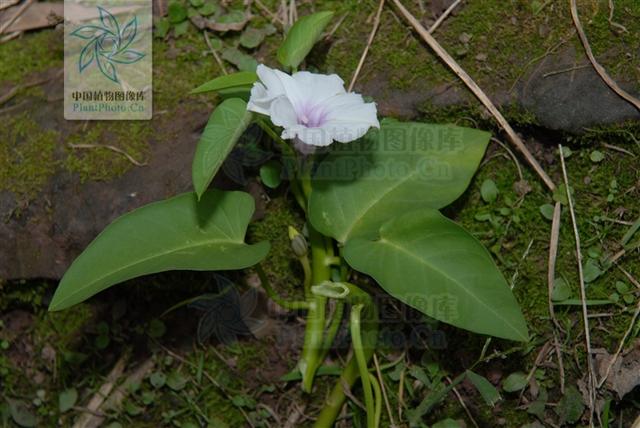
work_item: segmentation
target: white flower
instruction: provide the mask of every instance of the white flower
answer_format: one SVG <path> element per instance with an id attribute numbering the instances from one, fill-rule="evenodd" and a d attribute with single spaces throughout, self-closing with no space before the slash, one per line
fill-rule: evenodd
<path id="1" fill-rule="evenodd" d="M 259 64 L 257 74 L 260 81 L 253 85 L 247 110 L 268 115 L 274 124 L 283 128 L 282 139 L 296 139 L 305 144 L 315 146 L 327 146 L 334 141 L 345 143 L 361 138 L 371 126 L 379 128 L 375 103 L 365 103 L 361 95 L 346 92 L 342 79 L 335 74 L 329 75 L 316 74 L 304 71 L 291 75 Z"/>

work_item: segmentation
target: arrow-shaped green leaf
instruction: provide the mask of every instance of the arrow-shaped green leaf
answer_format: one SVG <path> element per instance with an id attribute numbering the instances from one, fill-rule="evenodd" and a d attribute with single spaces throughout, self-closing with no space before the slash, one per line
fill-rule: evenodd
<path id="1" fill-rule="evenodd" d="M 251 266 L 265 257 L 269 249 L 269 242 L 247 245 L 244 240 L 246 230 L 254 209 L 254 199 L 244 192 L 225 192 L 214 190 L 205 193 L 199 202 L 194 193 L 186 193 L 167 200 L 147 205 L 122 216 L 106 227 L 73 263 L 62 279 L 50 305 L 50 310 L 61 310 L 78 303 L 115 284 L 144 275 L 171 270 L 224 270 L 239 269 Z"/>

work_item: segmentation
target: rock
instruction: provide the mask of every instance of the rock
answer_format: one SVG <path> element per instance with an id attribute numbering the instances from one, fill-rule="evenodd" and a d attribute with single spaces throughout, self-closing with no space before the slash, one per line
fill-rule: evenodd
<path id="1" fill-rule="evenodd" d="M 151 140 L 148 165 L 141 167 L 134 166 L 121 176 L 109 181 L 89 181 L 82 183 L 77 175 L 61 169 L 51 178 L 36 198 L 30 201 L 26 207 L 18 207 L 15 196 L 7 191 L 0 192 L 0 279 L 60 278 L 73 260 L 98 234 L 105 226 L 121 215 L 145 204 L 191 190 L 191 162 L 196 143 L 209 114 L 208 109 L 203 106 L 195 111 L 179 107 L 170 114 L 155 114 L 153 135 L 165 135 L 172 132 L 181 137 L 160 141 Z M 25 103 L 24 109 L 44 129 L 53 129 L 60 132 L 62 136 L 68 135 L 73 124 L 64 120 L 62 110 L 54 103 Z M 60 87 L 48 88 L 61 96 L 61 82 L 57 82 Z M 218 187 L 233 187 L 230 183 L 217 182 Z"/>
<path id="2" fill-rule="evenodd" d="M 501 110 L 516 107 L 532 113 L 540 127 L 577 134 L 583 133 L 586 128 L 602 125 L 620 124 L 627 120 L 640 120 L 640 112 L 610 89 L 594 70 L 582 52 L 578 54 L 571 48 L 554 55 L 548 56 L 531 66 L 529 71 L 510 93 L 505 83 L 491 87 L 480 86 Z M 410 87 L 399 89 L 393 87 L 389 77 L 389 72 L 371 74 L 366 81 L 356 85 L 356 90 L 372 97 L 378 105 L 380 114 L 410 120 L 421 116 L 421 111 L 432 108 L 466 108 L 481 104 L 467 88 L 458 81 L 433 86 L 420 79 L 415 79 Z M 635 86 L 618 78 L 617 83 L 633 94 L 640 95 L 640 86 Z M 488 57 L 482 52 L 474 57 L 480 62 L 485 62 Z"/>
<path id="3" fill-rule="evenodd" d="M 588 127 L 620 123 L 630 119 L 640 120 L 640 112 L 610 89 L 595 71 L 582 52 L 578 56 L 573 47 L 541 60 L 520 87 L 518 101 L 523 107 L 535 115 L 541 126 L 551 129 L 579 133 Z M 617 83 L 626 90 L 633 92 L 638 96 L 638 87 L 634 87 L 626 82 L 617 79 Z"/>

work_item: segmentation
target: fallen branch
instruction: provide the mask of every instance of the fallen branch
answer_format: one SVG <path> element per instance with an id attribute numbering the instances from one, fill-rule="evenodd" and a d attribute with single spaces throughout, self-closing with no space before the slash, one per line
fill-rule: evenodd
<path id="1" fill-rule="evenodd" d="M 393 417 L 392 412 L 385 385 L 380 368 L 376 354 L 374 352 L 373 359 L 378 379 L 378 381 L 380 384 L 382 393 L 384 400 L 390 423 L 391 428 L 395 428 L 396 426 L 395 421 Z"/>
<path id="2" fill-rule="evenodd" d="M 561 217 L 561 202 L 556 202 L 554 209 L 549 249 L 548 270 L 548 274 L 547 278 L 548 284 L 548 306 L 549 312 L 553 325 L 553 340 L 556 356 L 558 360 L 558 364 L 560 381 L 560 389 L 563 394 L 565 387 L 564 372 L 564 365 L 562 355 L 562 351 L 558 339 L 557 330 L 563 331 L 556 317 L 552 297 L 555 280 L 555 270 L 557 257 L 559 238 L 560 223 Z"/>
<path id="3" fill-rule="evenodd" d="M 364 50 L 361 56 L 358 64 L 348 88 L 348 92 L 351 92 L 360 73 L 369 50 L 371 46 L 379 26 L 380 22 L 381 13 L 385 4 L 385 0 L 380 0 L 380 1 L 374 20 L 372 29 L 368 38 L 368 40 Z"/>
<path id="4" fill-rule="evenodd" d="M 35 0 L 26 0 L 24 4 L 19 8 L 13 16 L 0 27 L 0 35 L 4 33 L 5 30 L 11 26 L 16 19 L 20 17 L 33 2 Z"/>
<path id="5" fill-rule="evenodd" d="M 580 21 L 577 8 L 576 0 L 570 0 L 571 12 L 572 18 L 579 37 L 588 58 L 597 73 L 608 86 L 622 98 L 640 110 L 640 101 L 624 90 L 610 77 L 604 68 L 597 61 L 593 53 L 590 45 Z"/>
<path id="6" fill-rule="evenodd" d="M 623 348 L 624 344 L 632 331 L 634 327 L 639 314 L 640 314 L 640 302 L 639 302 L 633 315 L 630 323 L 623 337 L 620 342 L 616 352 L 613 357 L 610 361 L 602 378 L 597 384 L 597 388 L 601 388 L 607 379 L 611 370 L 620 354 Z"/>
<path id="7" fill-rule="evenodd" d="M 121 377 L 125 369 L 129 354 L 125 352 L 116 363 L 107 377 L 105 382 L 93 396 L 87 405 L 85 411 L 74 424 L 72 428 L 86 428 L 93 419 L 98 416 L 102 416 L 102 413 L 98 411 L 112 391 L 119 378 Z"/>
<path id="8" fill-rule="evenodd" d="M 148 162 L 140 162 L 136 160 L 129 154 L 123 150 L 117 147 L 111 145 L 95 144 L 75 144 L 69 143 L 68 146 L 75 149 L 85 149 L 100 148 L 104 148 L 115 152 L 122 155 L 127 159 L 133 164 L 137 166 L 146 166 Z"/>
<path id="9" fill-rule="evenodd" d="M 586 302 L 586 290 L 583 269 L 583 259 L 581 249 L 580 238 L 571 193 L 569 189 L 569 184 L 563 152 L 562 145 L 558 144 L 563 176 L 570 214 L 575 238 L 580 289 L 580 294 L 585 335 L 586 355 L 588 369 L 589 419 L 590 426 L 592 425 L 594 409 L 595 395 L 595 374 L 593 365 L 588 313 Z"/>
<path id="10" fill-rule="evenodd" d="M 438 18 L 434 23 L 428 30 L 430 34 L 432 34 L 452 12 L 461 2 L 463 0 L 457 0 L 451 4 Z"/>
<path id="11" fill-rule="evenodd" d="M 551 191 L 555 190 L 556 186 L 527 148 L 524 143 L 497 108 L 489 98 L 468 74 L 446 51 L 424 27 L 402 4 L 399 0 L 392 0 L 400 12 L 416 31 L 431 48 L 467 86 L 489 111 L 494 117 L 498 123 L 506 133 L 510 140 L 521 153 Z"/>

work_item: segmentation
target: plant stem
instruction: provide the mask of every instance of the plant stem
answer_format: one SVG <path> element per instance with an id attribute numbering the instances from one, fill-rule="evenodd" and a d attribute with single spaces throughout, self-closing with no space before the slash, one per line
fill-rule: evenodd
<path id="1" fill-rule="evenodd" d="M 360 324 L 361 320 L 361 314 L 364 304 L 357 304 L 351 308 L 350 322 L 351 338 L 355 356 L 360 376 L 363 391 L 366 410 L 368 428 L 375 428 L 375 404 L 368 370 L 367 369 L 368 361 L 364 353 L 362 341 Z"/>
<path id="2" fill-rule="evenodd" d="M 304 288 L 305 296 L 308 300 L 311 296 L 311 290 L 310 292 L 312 277 L 312 271 L 309 259 L 306 255 L 299 258 L 299 260 L 303 269 L 304 277 L 304 282 L 303 284 Z"/>
<path id="3" fill-rule="evenodd" d="M 310 302 L 310 309 L 308 313 L 302 354 L 298 365 L 302 374 L 303 382 L 302 388 L 306 392 L 311 392 L 315 373 L 322 360 L 320 354 L 323 348 L 323 335 L 325 320 L 326 297 L 312 294 Z M 315 230 L 311 224 L 308 224 L 312 269 L 311 284 L 319 284 L 330 279 L 331 275 L 330 267 L 326 265 L 325 261 L 326 257 L 326 250 L 324 238 L 320 233 Z"/>
<path id="4" fill-rule="evenodd" d="M 293 166 L 294 174 L 299 175 L 297 169 L 297 156 L 295 150 L 280 137 L 271 126 L 259 117 L 256 122 L 266 134 L 270 136 L 272 140 L 276 142 L 280 147 L 283 153 L 283 163 L 289 167 Z M 306 202 L 303 191 L 296 177 L 291 180 L 291 190 L 299 206 L 306 212 Z"/>
<path id="5" fill-rule="evenodd" d="M 291 310 L 309 309 L 309 303 L 305 301 L 288 301 L 280 297 L 275 291 L 272 287 L 268 278 L 261 265 L 257 264 L 255 267 L 257 273 L 260 279 L 261 283 L 267 294 L 271 299 L 284 308 Z"/>
<path id="6" fill-rule="evenodd" d="M 339 379 L 336 383 L 314 425 L 314 428 L 328 428 L 332 427 L 346 399 L 345 390 L 345 386 L 351 388 L 355 383 L 360 374 L 358 362 L 354 354 L 348 362 Z M 378 327 L 378 318 L 377 309 L 370 299 L 370 296 L 352 284 L 346 284 L 352 292 L 353 297 L 361 302 L 369 300 L 369 304 L 365 304 L 364 317 L 361 321 L 362 352 L 367 363 L 372 357 L 377 339 Z"/>
<path id="7" fill-rule="evenodd" d="M 322 345 L 320 355 L 320 360 L 323 361 L 326 357 L 334 341 L 341 323 L 344 311 L 345 303 L 341 300 L 337 300 L 334 312 L 331 316 L 331 321 L 325 335 Z"/>

